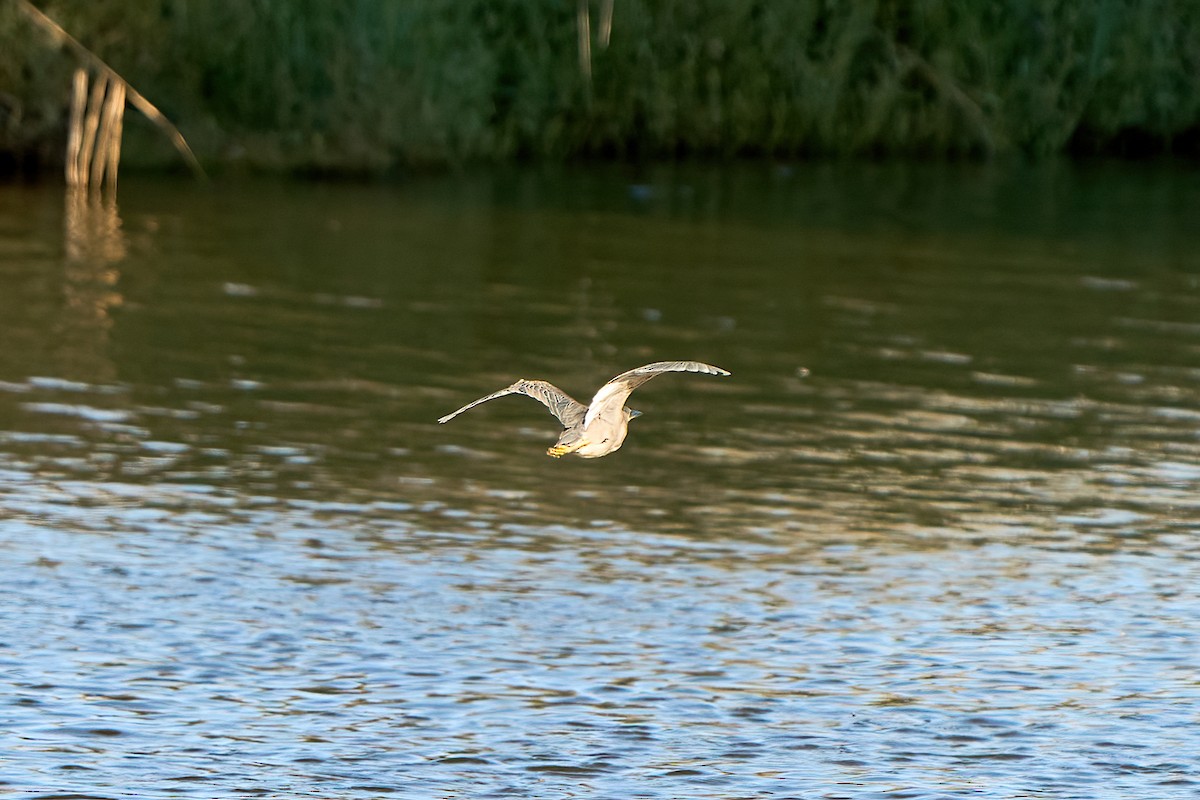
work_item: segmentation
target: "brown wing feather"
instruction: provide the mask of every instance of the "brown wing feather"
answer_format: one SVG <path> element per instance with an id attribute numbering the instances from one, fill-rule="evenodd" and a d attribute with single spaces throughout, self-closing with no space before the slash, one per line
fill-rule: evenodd
<path id="1" fill-rule="evenodd" d="M 546 381 L 522 379 L 504 389 L 478 399 L 439 419 L 438 423 L 445 423 L 462 413 L 492 399 L 512 394 L 521 394 L 533 398 L 546 406 L 565 428 L 578 424 L 582 419 L 587 409 L 564 392 Z"/>

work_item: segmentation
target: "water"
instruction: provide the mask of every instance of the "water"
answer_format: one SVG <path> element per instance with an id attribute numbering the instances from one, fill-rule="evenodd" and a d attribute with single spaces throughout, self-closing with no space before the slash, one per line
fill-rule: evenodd
<path id="1" fill-rule="evenodd" d="M 125 181 L 119 209 L 63 201 L 60 187 L 0 188 L 0 564 L 8 577 L 0 606 L 0 794 L 13 797 L 1072 798 L 1196 796 L 1200 642 L 1200 269 L 1196 175 L 1179 168 L 1050 166 L 1037 168 L 890 166 L 566 171 L 421 180 L 386 186 Z M 642 412 L 621 452 L 597 461 L 546 458 L 555 421 L 527 398 L 502 398 L 440 427 L 436 418 L 519 377 L 546 377 L 584 400 L 607 377 L 650 360 L 697 358 L 732 370 L 732 377 L 661 376 L 630 402 Z"/>

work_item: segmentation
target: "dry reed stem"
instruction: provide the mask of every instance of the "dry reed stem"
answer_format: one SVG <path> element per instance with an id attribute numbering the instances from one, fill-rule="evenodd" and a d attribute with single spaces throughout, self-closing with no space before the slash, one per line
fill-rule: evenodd
<path id="1" fill-rule="evenodd" d="M 577 18 L 580 68 L 589 86 L 592 78 L 591 59 L 591 49 L 590 12 L 587 0 L 578 0 L 577 11 Z"/>
<path id="2" fill-rule="evenodd" d="M 99 73 L 89 92 L 87 69 L 81 68 L 74 73 L 72 85 L 73 90 L 65 169 L 67 184 L 73 187 L 115 190 L 119 165 L 124 112 L 126 99 L 126 84 L 119 78 L 103 72 Z"/>
<path id="3" fill-rule="evenodd" d="M 613 16 L 614 0 L 603 0 L 600 23 L 599 36 L 599 43 L 601 50 L 606 49 L 610 41 Z"/>
<path id="4" fill-rule="evenodd" d="M 119 161 L 121 122 L 123 117 L 126 94 L 123 82 L 116 80 L 109 80 L 100 115 L 100 124 L 97 134 L 95 150 L 91 167 L 90 185 L 99 188 L 104 186 L 115 190 L 116 176 L 111 167 L 115 161 Z"/>
<path id="5" fill-rule="evenodd" d="M 120 158 L 123 129 L 123 120 L 126 101 L 126 84 L 122 82 L 117 82 L 110 93 L 110 102 L 112 119 L 107 157 L 107 167 L 106 171 L 109 188 L 114 192 L 116 187 Z"/>
<path id="6" fill-rule="evenodd" d="M 952 78 L 936 68 L 918 54 L 906 47 L 896 44 L 894 48 L 901 68 L 921 76 L 936 91 L 958 109 L 976 133 L 977 139 L 987 153 L 994 153 L 997 149 L 984 113 L 979 104 L 964 91 Z"/>
<path id="7" fill-rule="evenodd" d="M 96 150 L 102 108 L 109 78 L 106 73 L 100 73 L 93 83 L 87 102 L 81 136 L 82 143 L 78 168 L 81 181 L 81 185 L 88 185 L 92 179 L 91 166 Z"/>
<path id="8" fill-rule="evenodd" d="M 83 67 L 76 69 L 73 78 L 66 158 L 64 166 L 66 183 L 70 186 L 80 186 L 79 160 L 81 156 L 82 142 L 83 119 L 87 101 L 88 81 L 87 72 Z"/>
<path id="9" fill-rule="evenodd" d="M 69 48 L 82 60 L 92 66 L 103 79 L 105 85 L 110 79 L 123 84 L 122 94 L 127 95 L 128 101 L 152 122 L 161 129 L 199 178 L 207 178 L 206 174 L 181 133 L 169 119 L 105 62 L 72 36 L 52 19 L 27 0 L 16 0 L 17 6 L 39 27 L 48 33 L 54 41 Z M 88 147 L 82 148 L 89 158 Z"/>

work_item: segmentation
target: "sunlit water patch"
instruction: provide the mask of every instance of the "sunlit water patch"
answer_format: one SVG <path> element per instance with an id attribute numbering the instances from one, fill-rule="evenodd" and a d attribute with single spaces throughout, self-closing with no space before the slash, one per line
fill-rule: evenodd
<path id="1" fill-rule="evenodd" d="M 627 530 L 615 524 L 584 530 L 502 523 L 439 531 L 430 515 L 380 504 L 293 502 L 107 484 L 42 486 L 29 482 L 30 502 L 7 528 L 3 559 L 12 577 L 6 595 L 6 785 L 9 791 L 118 796 L 133 785 L 143 797 L 187 793 L 363 796 L 466 792 L 478 795 L 728 797 L 752 788 L 767 795 L 896 796 L 1006 796 L 1055 790 L 1063 796 L 1188 796 L 1200 778 L 1188 753 L 1195 740 L 1197 607 L 1190 588 L 1200 576 L 1200 547 L 1185 538 L 1092 550 L 853 537 L 832 530 L 830 539 L 712 540 Z"/>

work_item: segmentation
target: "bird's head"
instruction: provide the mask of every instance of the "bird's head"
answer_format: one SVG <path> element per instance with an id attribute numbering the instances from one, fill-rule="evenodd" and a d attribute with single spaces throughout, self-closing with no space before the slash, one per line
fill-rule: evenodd
<path id="1" fill-rule="evenodd" d="M 627 420 L 631 420 L 640 416 L 644 413 L 638 410 L 630 409 L 626 409 L 627 415 Z"/>

